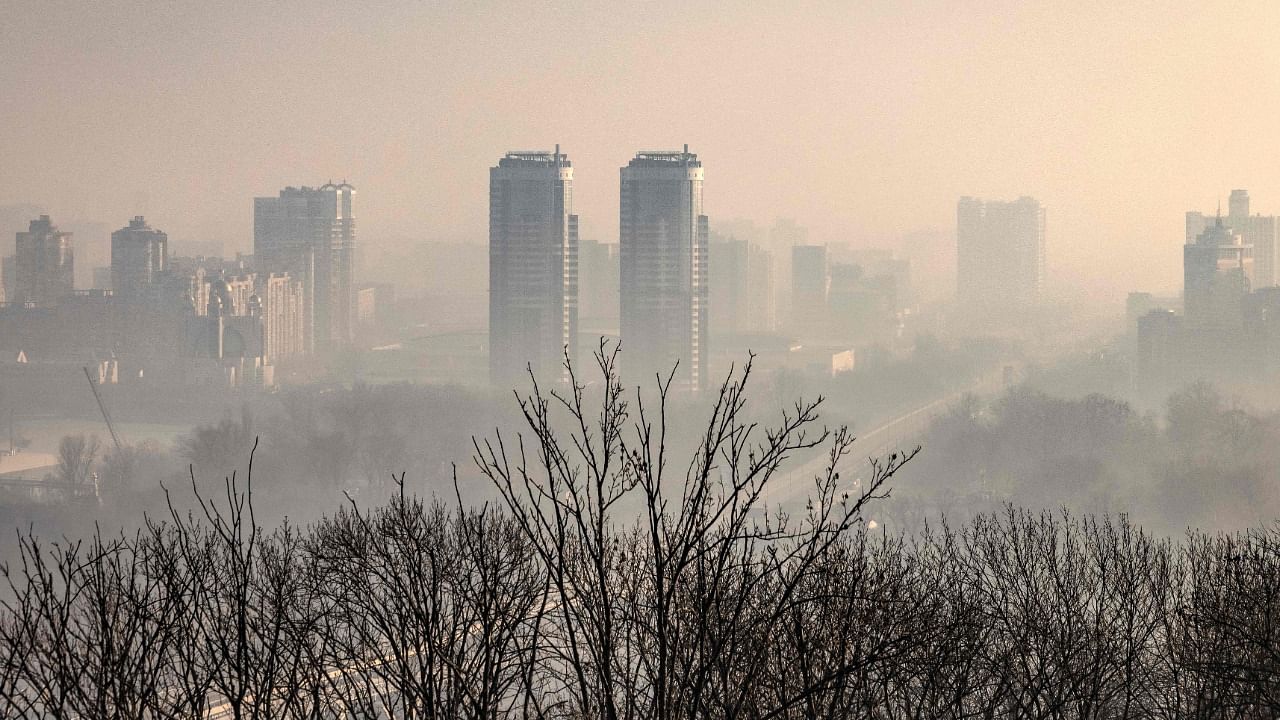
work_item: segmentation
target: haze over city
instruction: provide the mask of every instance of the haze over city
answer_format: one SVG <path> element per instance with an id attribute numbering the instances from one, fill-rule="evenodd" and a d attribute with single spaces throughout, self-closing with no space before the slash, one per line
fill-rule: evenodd
<path id="1" fill-rule="evenodd" d="M 1280 716 L 1280 19 L 1277 2 L 529 3 L 404 0 L 7 1 L 0 19 L 0 718 L 544 719 L 1000 718 L 1269 720 Z"/>
<path id="2" fill-rule="evenodd" d="M 565 4 L 544 8 L 511 3 L 360 2 L 103 3 L 15 0 L 0 13 L 0 112 L 1 199 L 39 204 L 56 215 L 107 220 L 145 213 L 177 238 L 222 239 L 229 251 L 251 248 L 250 196 L 308 178 L 359 183 L 367 251 L 429 238 L 485 241 L 485 166 L 496 153 L 560 143 L 573 151 L 583 237 L 609 239 L 616 234 L 616 171 L 635 149 L 693 145 L 710 164 L 706 203 L 717 219 L 797 217 L 819 241 L 883 242 L 910 231 L 951 227 L 955 196 L 1034 196 L 1053 209 L 1050 260 L 1063 284 L 1097 286 L 1117 297 L 1136 283 L 1166 291 L 1177 288 L 1180 212 L 1187 207 L 1211 208 L 1231 187 L 1248 187 L 1257 198 L 1280 198 L 1274 167 L 1280 47 L 1273 40 L 1280 13 L 1274 3 L 950 3 L 721 3 Z"/>

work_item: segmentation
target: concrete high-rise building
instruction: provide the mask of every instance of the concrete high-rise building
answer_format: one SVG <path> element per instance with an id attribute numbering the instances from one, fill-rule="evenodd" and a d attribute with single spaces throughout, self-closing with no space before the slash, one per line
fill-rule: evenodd
<path id="1" fill-rule="evenodd" d="M 50 306 L 74 292 L 74 251 L 71 233 L 59 231 L 52 223 L 48 215 L 41 215 L 38 219 L 30 221 L 29 231 L 16 233 L 16 272 L 15 295 L 9 302 L 32 303 L 38 306 Z"/>
<path id="2" fill-rule="evenodd" d="M 717 338 L 741 333 L 770 332 L 775 328 L 773 255 L 755 243 L 733 238 L 720 238 L 714 234 L 709 246 L 710 260 L 710 320 Z"/>
<path id="3" fill-rule="evenodd" d="M 1227 217 L 1191 211 L 1186 213 L 1186 245 L 1195 244 L 1198 237 L 1221 220 L 1226 228 L 1241 236 L 1243 244 L 1251 246 L 1254 263 L 1253 283 L 1255 287 L 1260 288 L 1280 285 L 1280 224 L 1275 216 L 1250 215 L 1250 198 L 1246 189 L 1234 189 L 1229 196 Z"/>
<path id="4" fill-rule="evenodd" d="M 353 212 L 354 188 L 345 182 L 318 187 L 285 188 L 275 197 L 254 198 L 254 243 L 255 262 L 262 271 L 270 273 L 287 273 L 303 282 L 304 328 L 304 344 L 308 351 L 349 345 L 353 340 L 356 321 L 356 242 Z"/>
<path id="5" fill-rule="evenodd" d="M 709 319 L 714 328 L 714 338 L 718 346 L 724 347 L 719 338 L 735 335 L 746 331 L 748 314 L 747 303 L 752 291 L 749 285 L 748 271 L 749 257 L 749 245 L 747 241 L 719 237 L 713 233 L 709 246 L 710 277 L 709 282 Z"/>
<path id="6" fill-rule="evenodd" d="M 158 285 L 161 276 L 168 269 L 168 238 L 166 233 L 151 228 L 142 216 L 135 216 L 127 226 L 111 234 L 111 278 L 110 287 L 115 295 L 125 301 L 136 301 L 149 297 L 152 289 Z"/>
<path id="7" fill-rule="evenodd" d="M 1039 300 L 1044 279 L 1045 263 L 1045 209 L 1037 200 L 1025 196 L 1011 202 L 987 201 L 964 196 L 959 200 L 957 210 L 957 292 L 960 303 L 968 309 L 986 313 L 1029 306 Z"/>
<path id="8" fill-rule="evenodd" d="M 706 387 L 708 347 L 708 218 L 703 212 L 703 166 L 686 145 L 682 151 L 639 152 L 620 172 L 620 328 L 623 369 L 630 383 L 649 383 L 658 374 L 665 379 L 679 362 L 672 386 L 695 393 Z"/>
<path id="9" fill-rule="evenodd" d="M 1184 245 L 1184 312 L 1188 330 L 1202 334 L 1213 331 L 1235 331 L 1243 328 L 1243 298 L 1251 291 L 1253 270 L 1252 247 L 1244 242 L 1241 235 L 1226 225 L 1221 218 L 1217 218 L 1214 224 L 1199 235 L 1194 242 Z"/>
<path id="10" fill-rule="evenodd" d="M 619 312 L 619 248 L 617 243 L 604 243 L 579 239 L 579 315 L 582 331 L 605 335 L 614 335 L 618 334 Z"/>
<path id="11" fill-rule="evenodd" d="M 510 152 L 490 169 L 489 312 L 490 379 L 497 386 L 510 387 L 520 383 L 529 368 L 539 380 L 562 379 L 565 374 L 563 363 L 566 352 L 576 362 L 578 313 L 578 239 L 577 216 L 573 214 L 572 164 L 557 146 L 553 152 Z"/>
<path id="12" fill-rule="evenodd" d="M 821 327 L 827 319 L 827 306 L 830 283 L 830 271 L 826 245 L 794 245 L 791 250 L 791 286 L 792 290 L 791 317 L 793 330 L 809 331 Z"/>
<path id="13" fill-rule="evenodd" d="M 747 262 L 747 281 L 749 289 L 747 300 L 747 330 L 754 332 L 774 332 L 777 326 L 776 271 L 773 252 L 755 243 L 749 243 Z"/>

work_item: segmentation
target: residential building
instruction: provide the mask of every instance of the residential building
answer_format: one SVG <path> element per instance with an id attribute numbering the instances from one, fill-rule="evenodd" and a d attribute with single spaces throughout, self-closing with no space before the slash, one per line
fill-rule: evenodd
<path id="1" fill-rule="evenodd" d="M 510 387 L 524 382 L 527 370 L 543 381 L 565 377 L 564 356 L 577 360 L 578 288 L 578 243 L 577 216 L 573 214 L 573 166 L 557 145 L 554 151 L 510 152 L 490 169 L 489 262 L 489 341 L 490 381 L 499 387 Z"/>
<path id="2" fill-rule="evenodd" d="M 825 326 L 828 313 L 828 295 L 830 287 L 830 271 L 826 245 L 794 245 L 791 250 L 791 286 L 792 290 L 791 317 L 793 331 L 804 333 L 820 329 Z"/>
<path id="3" fill-rule="evenodd" d="M 153 289 L 159 285 L 160 277 L 168 270 L 168 238 L 166 233 L 152 228 L 147 224 L 143 216 L 136 216 L 130 221 L 128 226 L 111 233 L 111 278 L 109 287 L 117 297 L 126 302 L 140 301 L 150 297 Z"/>
<path id="4" fill-rule="evenodd" d="M 605 243 L 589 240 L 579 240 L 579 317 L 582 332 L 599 336 L 617 335 L 619 322 L 619 247 L 617 243 Z"/>
<path id="5" fill-rule="evenodd" d="M 29 231 L 16 233 L 16 274 L 15 295 L 9 302 L 32 303 L 38 307 L 54 305 L 74 292 L 74 250 L 71 233 L 59 231 L 52 223 L 48 215 L 41 215 L 38 219 L 30 221 Z"/>
<path id="6" fill-rule="evenodd" d="M 308 351 L 345 347 L 352 342 L 356 323 L 356 243 L 353 207 L 355 188 L 345 182 L 338 184 L 329 183 L 318 188 L 290 187 L 281 190 L 278 197 L 255 197 L 254 212 L 254 243 L 255 261 L 260 271 L 271 273 L 287 273 L 303 282 L 305 343 Z"/>
<path id="7" fill-rule="evenodd" d="M 775 329 L 774 273 L 772 253 L 755 243 L 730 237 L 719 237 L 713 232 L 709 247 L 710 268 L 709 311 L 710 322 L 715 331 L 713 339 L 746 333 L 770 332 Z"/>
<path id="8" fill-rule="evenodd" d="M 620 327 L 623 373 L 630 383 L 651 383 L 655 376 L 667 377 L 674 369 L 673 388 L 696 392 L 706 387 L 708 347 L 708 220 L 703 211 L 703 167 L 696 154 L 689 153 L 687 144 L 682 151 L 640 151 L 620 172 Z"/>
<path id="9" fill-rule="evenodd" d="M 966 310 L 987 315 L 994 313 L 1003 314 L 1038 303 L 1041 295 L 1045 270 L 1045 208 L 1033 198 L 1025 196 L 1011 202 L 988 201 L 962 196 L 957 205 L 957 292 L 959 301 Z"/>

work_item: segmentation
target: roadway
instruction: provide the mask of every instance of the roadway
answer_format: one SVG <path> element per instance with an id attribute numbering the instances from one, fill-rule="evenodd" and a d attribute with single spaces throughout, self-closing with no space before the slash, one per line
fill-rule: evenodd
<path id="1" fill-rule="evenodd" d="M 920 405 L 864 433 L 856 433 L 852 453 L 844 458 L 837 468 L 843 480 L 853 478 L 855 485 L 870 475 L 872 458 L 887 457 L 890 453 L 913 450 L 934 420 L 950 411 L 965 395 L 988 396 L 1001 392 L 1006 385 L 1002 366 L 982 376 L 969 385 Z M 829 459 L 828 446 L 824 446 L 821 452 L 796 467 L 783 471 L 772 482 L 773 488 L 766 492 L 766 502 L 771 507 L 780 507 L 793 513 L 802 511 L 815 486 L 815 478 L 824 473 Z"/>

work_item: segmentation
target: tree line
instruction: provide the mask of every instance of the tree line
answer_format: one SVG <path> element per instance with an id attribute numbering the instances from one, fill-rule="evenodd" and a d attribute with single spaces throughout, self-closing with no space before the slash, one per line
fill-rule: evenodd
<path id="1" fill-rule="evenodd" d="M 1280 536 L 1274 528 L 1227 534 L 1190 533 L 1180 541 L 1157 539 L 1124 519 L 1006 510 L 904 536 L 868 530 L 867 515 L 915 452 L 883 457 L 861 481 L 840 477 L 856 445 L 848 429 L 822 427 L 819 401 L 800 401 L 769 425 L 755 420 L 747 392 L 751 364 L 728 376 L 696 433 L 667 415 L 671 378 L 658 382 L 656 401 L 630 394 L 617 379 L 617 351 L 603 346 L 595 357 L 600 376 L 547 389 L 537 386 L 518 398 L 524 426 L 473 441 L 475 467 L 497 491 L 488 505 L 420 498 L 400 488 L 388 502 L 366 507 L 355 501 L 312 525 L 265 527 L 254 514 L 252 453 L 245 476 L 231 475 L 216 498 L 203 493 L 186 512 L 175 505 L 134 534 L 48 543 L 30 533 L 21 538 L 21 560 L 4 567 L 7 588 L 0 611 L 0 717 L 473 718 L 1270 718 L 1280 710 Z M 812 451 L 827 454 L 805 509 L 790 513 L 765 505 L 765 488 L 789 459 Z"/>
<path id="2" fill-rule="evenodd" d="M 1280 464 L 1280 415 L 1253 410 L 1201 381 L 1170 394 L 1160 415 L 1140 413 L 1127 402 L 1095 394 L 1076 398 L 1056 397 L 1026 386 L 1015 387 L 989 405 L 970 397 L 936 420 L 921 439 L 926 449 L 909 470 L 909 489 L 895 497 L 895 506 L 945 509 L 952 518 L 998 508 L 1003 501 L 1022 506 L 1052 507 L 1065 506 L 1095 514 L 1129 513 L 1157 534 L 1179 534 L 1189 526 L 1242 530 L 1280 516 L 1280 490 L 1274 481 Z"/>

